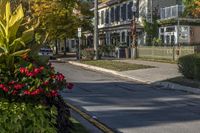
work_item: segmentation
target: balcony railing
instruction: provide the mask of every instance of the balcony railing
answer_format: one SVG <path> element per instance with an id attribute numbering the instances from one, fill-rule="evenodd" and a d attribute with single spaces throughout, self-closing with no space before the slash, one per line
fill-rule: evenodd
<path id="1" fill-rule="evenodd" d="M 174 5 L 176 6 L 172 6 L 159 9 L 161 10 L 160 13 L 160 19 L 168 19 L 180 17 L 183 13 L 184 11 L 184 5 Z"/>

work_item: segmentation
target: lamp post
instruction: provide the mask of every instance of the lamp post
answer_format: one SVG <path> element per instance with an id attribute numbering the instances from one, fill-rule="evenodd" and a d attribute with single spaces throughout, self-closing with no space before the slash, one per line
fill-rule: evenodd
<path id="1" fill-rule="evenodd" d="M 94 59 L 97 60 L 98 58 L 98 49 L 97 51 L 98 47 L 98 0 L 95 0 L 94 3 L 94 47 L 95 55 Z"/>
<path id="2" fill-rule="evenodd" d="M 132 15 L 133 19 L 132 17 L 132 23 L 131 28 L 132 26 L 131 30 L 132 28 L 132 47 L 133 45 L 132 54 L 132 58 L 135 59 L 136 59 L 137 53 L 137 42 L 136 27 L 136 14 L 137 8 L 136 7 L 136 3 L 133 3 L 132 12 L 133 10 L 133 17 Z"/>

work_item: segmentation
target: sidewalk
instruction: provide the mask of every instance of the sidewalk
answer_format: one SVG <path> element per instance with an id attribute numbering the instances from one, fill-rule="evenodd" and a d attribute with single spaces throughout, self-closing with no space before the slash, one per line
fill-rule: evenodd
<path id="1" fill-rule="evenodd" d="M 162 63 L 156 62 L 147 61 L 135 60 L 116 60 L 119 61 L 128 63 L 139 64 L 150 66 L 154 66 L 156 68 L 142 69 L 130 71 L 119 72 L 121 73 L 119 74 L 123 74 L 128 76 L 137 78 L 140 81 L 142 81 L 150 84 L 153 83 L 166 80 L 169 79 L 182 76 L 182 74 L 178 72 L 178 68 L 177 64 Z"/>

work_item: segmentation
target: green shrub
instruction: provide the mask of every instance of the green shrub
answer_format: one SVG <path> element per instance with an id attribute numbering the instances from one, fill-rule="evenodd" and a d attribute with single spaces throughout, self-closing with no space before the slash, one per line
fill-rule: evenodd
<path id="1" fill-rule="evenodd" d="M 94 49 L 92 48 L 87 48 L 85 49 L 84 49 L 81 51 L 81 55 L 83 59 L 90 60 L 94 59 L 95 53 Z"/>
<path id="2" fill-rule="evenodd" d="M 200 80 L 200 54 L 194 54 L 190 55 L 187 55 L 179 58 L 178 63 L 179 71 L 187 78 L 192 79 L 196 79 Z"/>
<path id="3" fill-rule="evenodd" d="M 198 80 L 200 80 L 200 54 L 196 55 L 195 61 L 194 72 L 194 78 Z"/>
<path id="4" fill-rule="evenodd" d="M 9 101 L 4 99 L 0 99 L 0 129 L 1 133 L 56 133 L 57 131 L 58 130 L 54 127 L 56 123 L 56 118 L 57 112 L 55 107 L 49 108 L 40 104 L 36 104 L 21 102 L 23 103 L 11 102 Z"/>

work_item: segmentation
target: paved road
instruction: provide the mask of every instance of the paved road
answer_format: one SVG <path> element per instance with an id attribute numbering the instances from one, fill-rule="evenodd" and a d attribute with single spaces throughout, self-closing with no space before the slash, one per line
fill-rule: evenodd
<path id="1" fill-rule="evenodd" d="M 64 98 L 75 105 L 86 111 L 90 114 L 97 117 L 97 119 L 120 132 L 127 133 L 200 133 L 200 96 L 177 91 L 162 89 L 130 81 L 102 73 L 87 70 L 74 66 L 67 64 L 55 63 L 54 65 L 57 71 L 61 72 L 71 81 L 75 83 L 75 87 L 72 92 L 68 92 L 63 93 Z"/>

